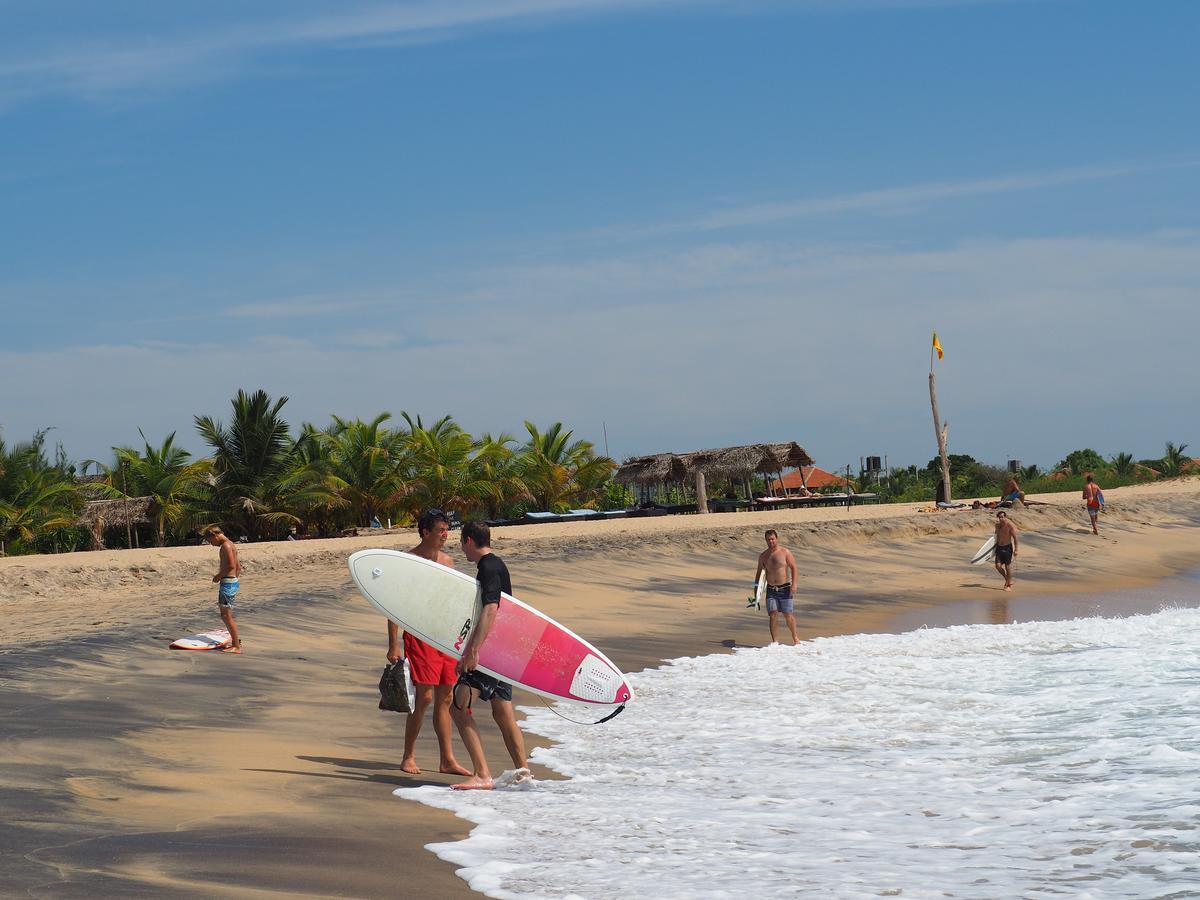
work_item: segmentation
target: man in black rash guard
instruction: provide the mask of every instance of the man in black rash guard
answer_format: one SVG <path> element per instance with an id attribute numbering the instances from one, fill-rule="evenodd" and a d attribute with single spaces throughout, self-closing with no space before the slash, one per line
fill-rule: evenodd
<path id="1" fill-rule="evenodd" d="M 476 563 L 482 603 L 479 619 L 470 630 L 458 665 L 459 681 L 454 690 L 452 714 L 471 759 L 473 770 L 470 778 L 451 787 L 458 790 L 491 790 L 494 784 L 484 753 L 481 739 L 471 711 L 475 700 L 490 701 L 493 718 L 500 730 L 515 768 L 513 782 L 529 780 L 523 736 L 517 725 L 513 708 L 511 685 L 476 670 L 480 651 L 493 625 L 503 593 L 511 594 L 511 583 L 507 566 L 490 548 L 490 529 L 481 522 L 465 522 L 461 530 L 461 546 L 468 560 Z"/>

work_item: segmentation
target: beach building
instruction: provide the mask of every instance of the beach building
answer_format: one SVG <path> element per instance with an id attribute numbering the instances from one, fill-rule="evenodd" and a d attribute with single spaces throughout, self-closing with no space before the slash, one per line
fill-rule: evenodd
<path id="1" fill-rule="evenodd" d="M 801 490 L 806 488 L 814 491 L 828 488 L 845 489 L 851 484 L 846 478 L 826 471 L 817 467 L 813 466 L 795 470 L 772 482 L 772 490 L 777 493 L 793 490 Z"/>
<path id="2" fill-rule="evenodd" d="M 638 489 L 643 506 L 655 496 L 674 492 L 694 496 L 694 503 L 666 504 L 669 512 L 705 512 L 721 508 L 750 508 L 753 504 L 752 478 L 756 475 L 777 476 L 777 480 L 783 479 L 787 471 L 813 465 L 814 460 L 797 442 L 781 442 L 744 445 L 679 453 L 664 453 L 627 458 L 614 475 L 614 480 Z M 709 503 L 708 484 L 716 480 L 728 482 L 734 495 Z"/>

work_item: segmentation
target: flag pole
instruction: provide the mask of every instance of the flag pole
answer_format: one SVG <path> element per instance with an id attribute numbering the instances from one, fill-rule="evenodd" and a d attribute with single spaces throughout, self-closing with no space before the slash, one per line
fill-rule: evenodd
<path id="1" fill-rule="evenodd" d="M 941 478 L 944 485 L 944 502 L 952 503 L 951 485 L 949 469 L 946 437 L 948 429 L 948 422 L 944 427 L 940 420 L 937 404 L 935 384 L 935 376 L 933 368 L 934 341 L 936 341 L 936 331 L 931 342 L 931 357 L 929 377 L 929 388 L 933 421 L 940 459 Z M 935 488 L 935 502 L 937 497 Z"/>

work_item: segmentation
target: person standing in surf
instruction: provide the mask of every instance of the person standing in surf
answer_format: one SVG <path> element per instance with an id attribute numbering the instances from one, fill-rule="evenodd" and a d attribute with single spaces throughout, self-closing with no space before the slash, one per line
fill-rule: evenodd
<path id="1" fill-rule="evenodd" d="M 1012 591 L 1014 562 L 1018 549 L 1018 530 L 1014 522 L 1010 520 L 1004 511 L 999 511 L 997 515 L 997 520 L 995 528 L 995 536 L 996 542 L 994 560 L 995 568 L 1005 580 L 1003 591 Z"/>
<path id="2" fill-rule="evenodd" d="M 517 724 L 512 703 L 512 686 L 477 670 L 480 650 L 485 644 L 498 612 L 502 593 L 512 594 L 511 581 L 507 566 L 490 548 L 490 529 L 482 522 L 465 522 L 461 531 L 461 546 L 468 560 L 475 563 L 482 605 L 478 621 L 472 624 L 458 664 L 459 679 L 455 687 L 451 713 L 471 759 L 473 771 L 467 780 L 451 786 L 457 790 L 490 790 L 495 786 L 483 749 L 482 743 L 472 710 L 474 700 L 490 701 L 493 718 L 498 726 L 514 766 L 513 780 L 517 782 L 529 780 L 523 736 Z"/>
<path id="3" fill-rule="evenodd" d="M 797 581 L 797 570 L 793 553 L 779 544 L 777 532 L 773 529 L 765 531 L 766 549 L 760 554 L 753 581 L 756 586 L 760 575 L 765 571 L 767 578 L 767 590 L 766 594 L 771 642 L 778 643 L 778 621 L 781 616 L 787 624 L 794 645 L 799 643 L 794 611 L 793 597 Z"/>
<path id="4" fill-rule="evenodd" d="M 456 660 L 406 632 L 401 636 L 400 626 L 389 619 L 387 623 L 388 637 L 387 660 L 393 664 L 407 657 L 415 689 L 415 708 L 406 718 L 403 754 L 400 769 L 407 774 L 422 774 L 415 760 L 415 748 L 427 708 L 433 706 L 433 724 L 439 747 L 439 772 L 444 774 L 469 775 L 469 771 L 458 763 L 453 754 L 450 708 L 452 691 L 457 678 Z M 417 524 L 420 543 L 407 553 L 453 568 L 453 559 L 443 550 L 450 531 L 448 516 L 440 509 L 429 509 L 420 516 Z"/>
<path id="5" fill-rule="evenodd" d="M 203 530 L 202 535 L 203 539 L 213 546 L 219 548 L 219 564 L 218 571 L 211 580 L 218 585 L 218 611 L 230 634 L 231 640 L 227 647 L 222 648 L 224 652 L 242 653 L 242 646 L 234 615 L 235 598 L 240 586 L 240 564 L 235 544 L 224 533 L 220 526 L 210 525 Z"/>
<path id="6" fill-rule="evenodd" d="M 1093 534 L 1098 535 L 1098 517 L 1103 504 L 1103 497 L 1102 492 L 1092 473 L 1087 473 L 1085 485 L 1082 494 L 1089 516 Z"/>

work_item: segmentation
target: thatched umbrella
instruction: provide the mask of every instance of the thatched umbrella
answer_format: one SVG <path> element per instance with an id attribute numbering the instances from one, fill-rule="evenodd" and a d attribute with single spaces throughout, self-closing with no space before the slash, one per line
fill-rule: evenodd
<path id="1" fill-rule="evenodd" d="M 93 549 L 104 549 L 103 531 L 108 527 L 130 527 L 139 525 L 152 524 L 155 502 L 153 497 L 139 497 L 88 501 L 76 523 L 87 527 L 91 534 Z"/>
<path id="2" fill-rule="evenodd" d="M 680 454 L 663 453 L 627 459 L 613 477 L 621 483 L 645 485 L 688 480 L 695 480 L 698 508 L 707 512 L 706 479 L 711 477 L 747 480 L 754 474 L 781 474 L 784 468 L 798 468 L 813 464 L 813 460 L 806 451 L 795 442 L 753 444 L 696 451 Z"/>

